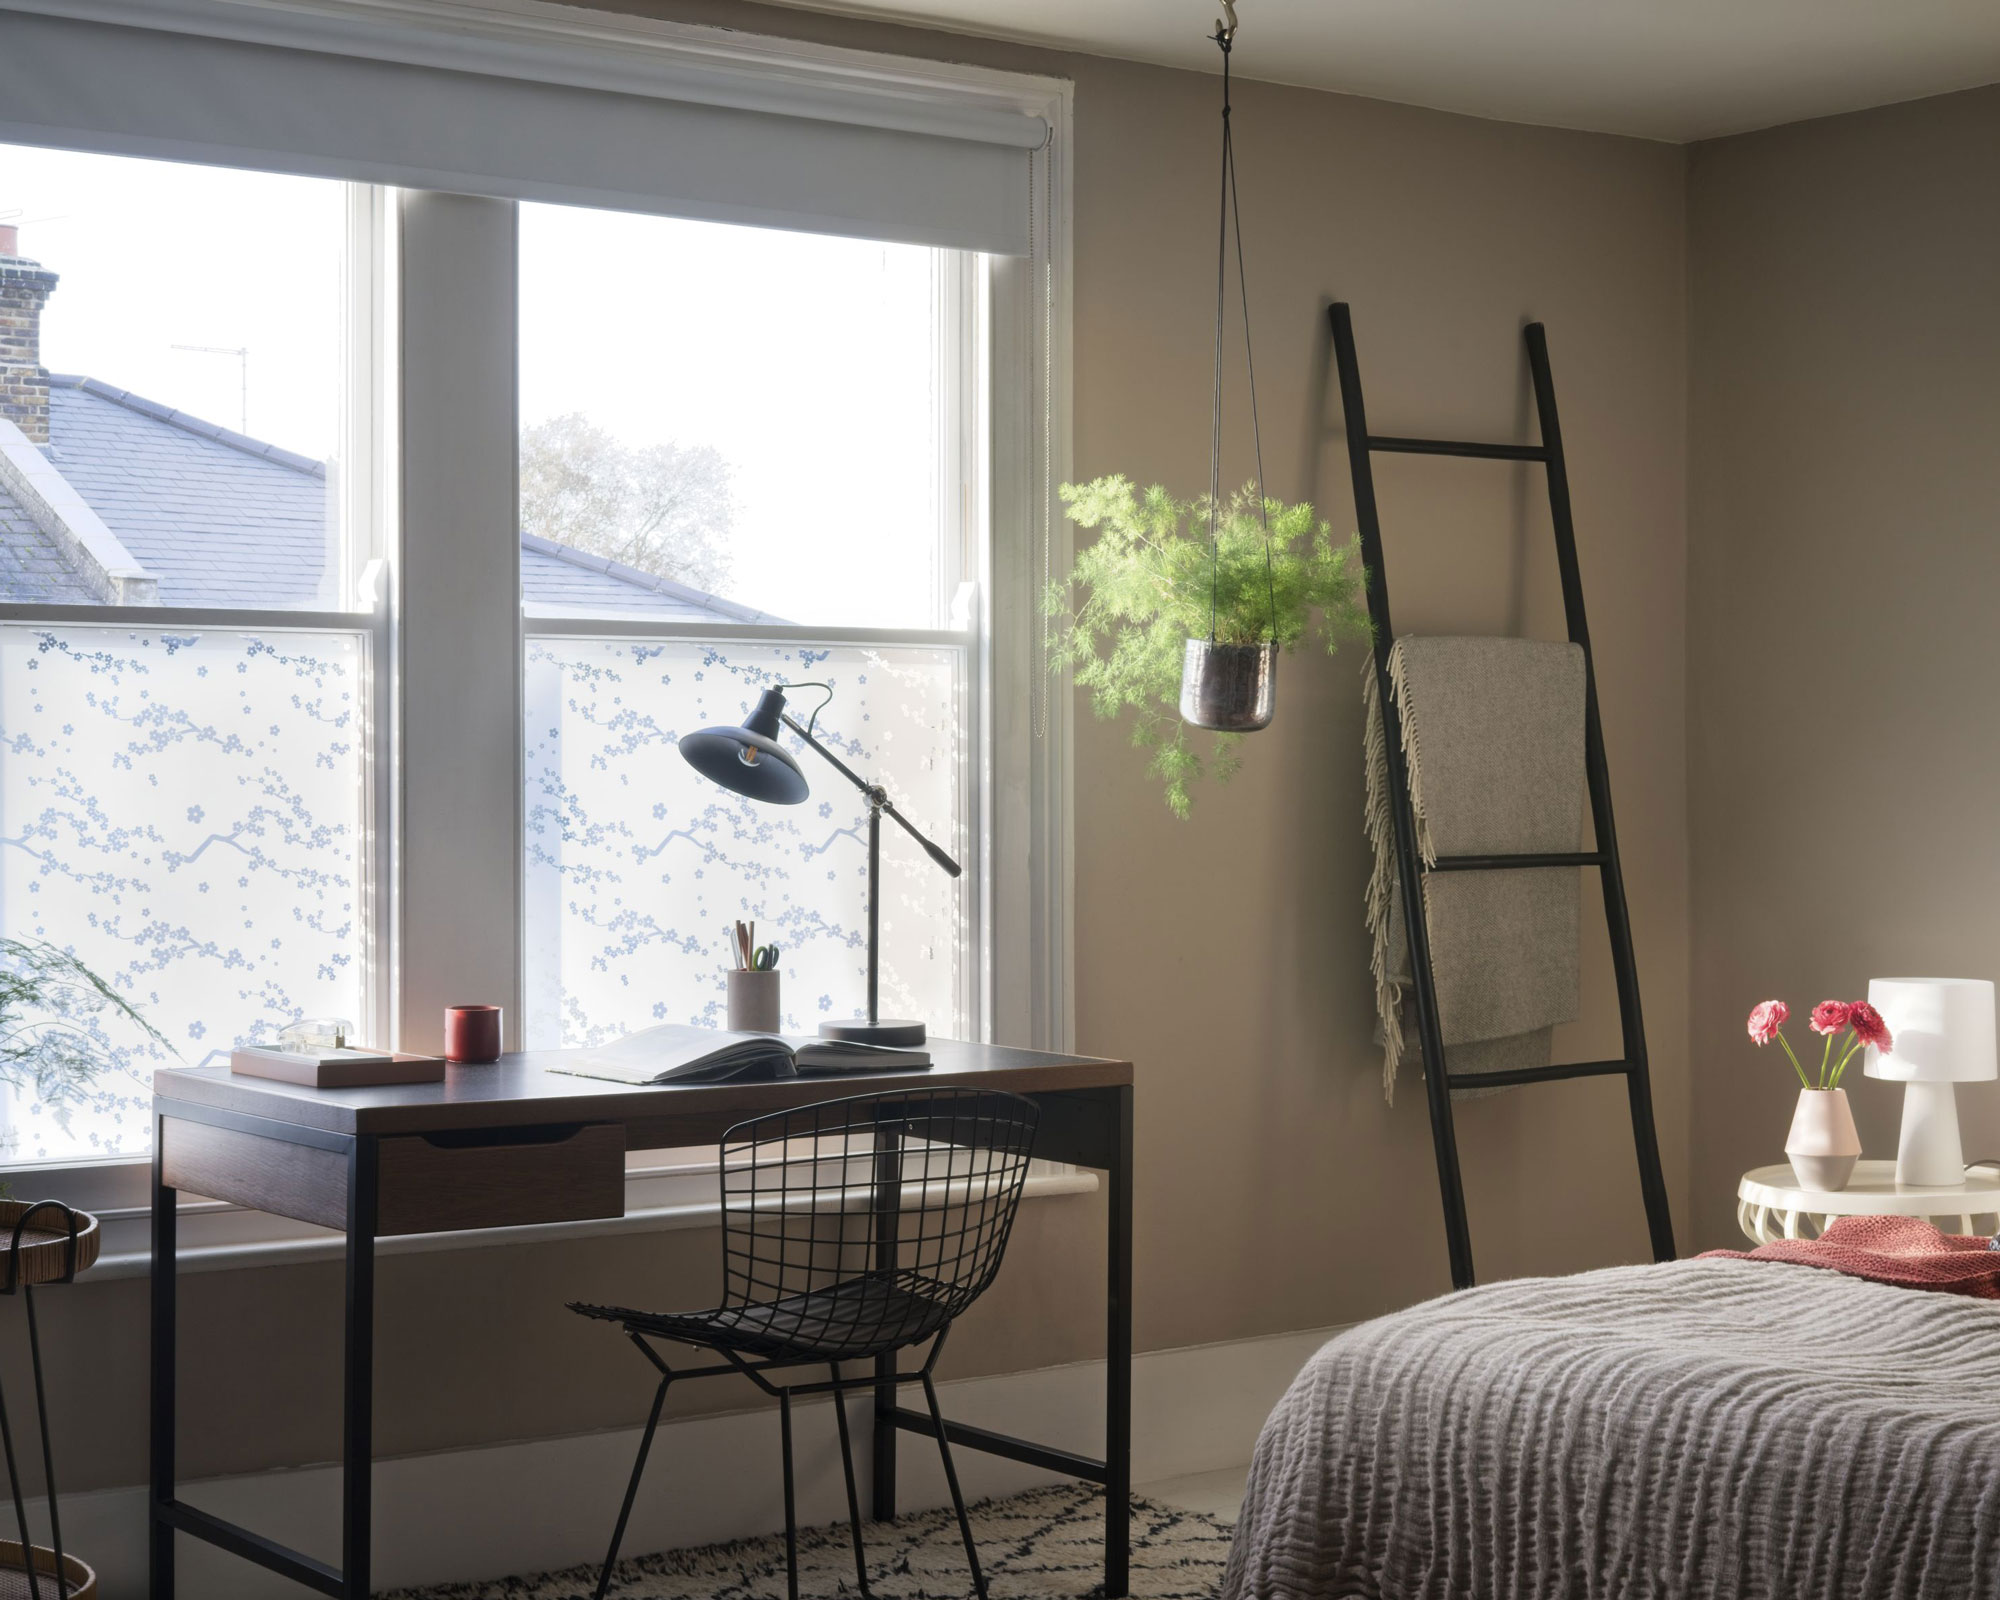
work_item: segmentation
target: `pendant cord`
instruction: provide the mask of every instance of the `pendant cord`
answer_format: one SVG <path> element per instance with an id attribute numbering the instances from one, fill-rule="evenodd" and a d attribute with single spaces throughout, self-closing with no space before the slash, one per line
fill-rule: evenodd
<path id="1" fill-rule="evenodd" d="M 1211 592 L 1209 640 L 1215 643 L 1219 572 L 1219 521 L 1222 439 L 1222 370 L 1226 297 L 1226 270 L 1232 160 L 1230 85 L 1231 37 L 1219 24 L 1215 39 L 1222 53 L 1223 71 L 1222 138 L 1218 233 L 1216 311 L 1214 328 L 1210 482 Z"/>
<path id="2" fill-rule="evenodd" d="M 1226 278 L 1230 228 L 1234 226 L 1256 470 L 1259 521 L 1264 533 L 1267 588 L 1272 640 L 1276 640 L 1275 584 L 1262 453 L 1240 209 L 1240 197 L 1235 170 L 1231 113 L 1231 61 L 1234 28 L 1219 24 L 1214 39 L 1223 55 L 1222 151 L 1219 207 L 1216 312 L 1213 364 L 1210 499 L 1211 570 L 1210 642 L 1215 643 L 1219 593 L 1219 540 L 1223 432 L 1222 371 L 1226 308 Z"/>

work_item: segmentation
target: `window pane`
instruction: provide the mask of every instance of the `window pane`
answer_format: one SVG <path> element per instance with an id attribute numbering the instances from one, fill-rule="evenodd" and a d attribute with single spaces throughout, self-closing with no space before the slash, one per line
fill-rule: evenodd
<path id="1" fill-rule="evenodd" d="M 945 255 L 925 248 L 543 205 L 522 205 L 520 219 L 523 596 L 530 616 L 622 616 L 915 628 L 939 626 L 956 574 L 948 560 L 940 480 L 940 287 Z"/>
<path id="2" fill-rule="evenodd" d="M 102 1011 L 104 1073 L 68 1104 L 14 1088 L 0 1092 L 0 1160 L 64 1160 L 147 1151 L 152 1069 L 223 1058 L 234 1043 L 269 1042 L 292 1019 L 334 1016 L 365 1022 L 361 856 L 366 645 L 360 635 L 9 625 L 0 628 L 0 935 L 68 950 L 144 1014 L 174 1054 Z"/>
<path id="3" fill-rule="evenodd" d="M 0 145 L 0 601 L 349 610 L 354 594 L 328 504 L 338 486 L 347 187 L 338 182 Z"/>
<path id="4" fill-rule="evenodd" d="M 855 788 L 787 732 L 812 790 L 804 804 L 777 807 L 743 799 L 698 776 L 672 748 L 680 734 L 716 724 L 740 724 L 764 688 L 788 681 L 822 679 L 836 691 L 816 731 L 858 774 L 882 783 L 915 826 L 959 856 L 961 654 L 957 649 L 547 639 L 528 641 L 526 682 L 527 1029 L 530 1048 L 598 1043 L 661 1021 L 720 1027 L 725 1022 L 724 933 L 737 918 L 756 921 L 758 941 L 779 944 L 784 1031 L 812 1033 L 820 1021 L 858 1015 L 865 1009 L 867 810 Z M 881 1015 L 920 1018 L 940 1037 L 969 1031 L 961 970 L 962 890 L 890 822 L 882 831 Z M 804 688 L 791 698 L 795 710 L 810 711 L 818 692 Z"/>

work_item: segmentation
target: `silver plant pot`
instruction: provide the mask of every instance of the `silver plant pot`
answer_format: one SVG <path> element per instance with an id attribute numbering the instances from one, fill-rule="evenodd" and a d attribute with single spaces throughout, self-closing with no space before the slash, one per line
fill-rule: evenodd
<path id="1" fill-rule="evenodd" d="M 1186 640 L 1179 711 L 1184 721 L 1196 727 L 1223 732 L 1252 732 L 1268 727 L 1274 713 L 1278 648 L 1275 641 L 1240 646 L 1193 638 Z"/>

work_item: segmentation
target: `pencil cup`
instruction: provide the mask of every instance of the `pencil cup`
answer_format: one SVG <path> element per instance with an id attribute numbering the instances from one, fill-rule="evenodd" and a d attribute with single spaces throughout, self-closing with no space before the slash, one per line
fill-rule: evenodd
<path id="1" fill-rule="evenodd" d="M 775 970 L 736 970 L 727 971 L 727 1025 L 730 1031 L 773 1033 L 780 1032 L 780 974 Z"/>

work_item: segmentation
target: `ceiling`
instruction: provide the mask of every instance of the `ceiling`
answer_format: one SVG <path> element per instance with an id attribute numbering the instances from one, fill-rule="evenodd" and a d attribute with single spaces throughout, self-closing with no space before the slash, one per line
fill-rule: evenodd
<path id="1" fill-rule="evenodd" d="M 1238 74 L 1502 119 L 1683 142 L 2000 82 L 2000 0 L 1239 0 Z M 788 4 L 1045 44 L 1154 63 L 1215 70 L 1214 0 L 780 0 Z"/>

